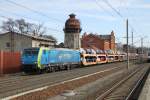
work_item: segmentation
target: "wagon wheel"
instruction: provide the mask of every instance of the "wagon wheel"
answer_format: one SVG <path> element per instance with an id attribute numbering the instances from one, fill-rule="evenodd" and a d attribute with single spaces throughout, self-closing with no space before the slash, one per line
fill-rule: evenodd
<path id="1" fill-rule="evenodd" d="M 50 67 L 50 71 L 53 72 L 55 72 L 55 68 L 54 67 Z"/>

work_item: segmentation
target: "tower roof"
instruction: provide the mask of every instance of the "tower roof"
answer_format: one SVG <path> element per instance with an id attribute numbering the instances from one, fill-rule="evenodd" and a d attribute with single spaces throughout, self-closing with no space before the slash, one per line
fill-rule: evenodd
<path id="1" fill-rule="evenodd" d="M 66 21 L 65 26 L 65 28 L 75 28 L 80 29 L 80 21 L 74 17 L 76 16 L 76 15 L 72 13 L 73 14 L 68 15 L 71 17 Z"/>
<path id="2" fill-rule="evenodd" d="M 73 13 L 69 15 L 71 19 L 72 18 L 75 18 L 76 15 Z"/>

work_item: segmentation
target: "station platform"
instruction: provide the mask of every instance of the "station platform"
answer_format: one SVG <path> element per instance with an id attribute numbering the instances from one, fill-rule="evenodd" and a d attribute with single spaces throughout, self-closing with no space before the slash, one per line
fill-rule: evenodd
<path id="1" fill-rule="evenodd" d="M 150 100 L 150 72 L 149 74 L 143 88 L 139 96 L 138 100 Z"/>

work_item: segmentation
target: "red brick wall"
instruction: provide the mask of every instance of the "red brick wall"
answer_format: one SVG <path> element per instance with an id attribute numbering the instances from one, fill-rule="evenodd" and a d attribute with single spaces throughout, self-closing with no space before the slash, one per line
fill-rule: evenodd
<path id="1" fill-rule="evenodd" d="M 82 37 L 81 42 L 81 47 L 84 48 L 90 48 L 91 46 L 95 46 L 95 47 L 100 49 L 104 49 L 104 41 L 100 39 L 97 37 L 90 35 L 86 35 L 88 36 Z"/>
<path id="2" fill-rule="evenodd" d="M 110 42 L 109 41 L 105 41 L 104 44 L 104 49 L 102 50 L 109 50 L 110 48 Z"/>
<path id="3" fill-rule="evenodd" d="M 81 47 L 84 48 L 89 48 L 93 46 L 99 49 L 104 50 L 106 50 L 113 49 L 111 50 L 115 49 L 115 39 L 114 35 L 111 36 L 111 40 L 103 40 L 98 37 L 95 35 L 90 34 L 88 35 L 84 35 L 81 40 Z"/>

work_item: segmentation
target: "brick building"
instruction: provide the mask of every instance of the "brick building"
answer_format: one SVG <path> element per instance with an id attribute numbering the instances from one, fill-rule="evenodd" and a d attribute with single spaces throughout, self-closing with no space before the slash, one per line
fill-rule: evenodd
<path id="1" fill-rule="evenodd" d="M 115 38 L 113 30 L 110 35 L 102 35 L 90 34 L 84 33 L 81 39 L 81 47 L 84 48 L 91 48 L 95 49 L 95 48 L 103 50 L 111 50 L 109 49 L 114 50 L 115 50 Z"/>

